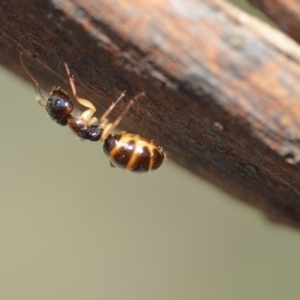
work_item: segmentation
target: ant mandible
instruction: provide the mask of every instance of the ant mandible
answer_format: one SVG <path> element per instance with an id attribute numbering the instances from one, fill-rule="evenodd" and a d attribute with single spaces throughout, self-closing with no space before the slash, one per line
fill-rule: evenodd
<path id="1" fill-rule="evenodd" d="M 121 132 L 115 135 L 113 132 L 133 104 L 136 99 L 145 94 L 141 92 L 131 100 L 120 115 L 113 123 L 109 123 L 108 118 L 109 114 L 125 95 L 124 90 L 119 97 L 106 111 L 99 119 L 94 116 L 96 108 L 89 100 L 78 97 L 76 89 L 74 76 L 70 72 L 68 65 L 64 63 L 73 95 L 77 102 L 86 108 L 79 116 L 75 117 L 71 114 L 74 108 L 74 106 L 67 93 L 60 86 L 54 86 L 47 100 L 42 94 L 38 82 L 30 73 L 24 63 L 22 51 L 20 53 L 20 61 L 23 68 L 29 77 L 34 83 L 39 94 L 46 103 L 44 106 L 51 119 L 60 125 L 64 126 L 68 125 L 76 135 L 83 139 L 94 141 L 104 141 L 103 150 L 108 157 L 112 166 L 116 166 L 134 172 L 147 172 L 159 168 L 164 161 L 166 156 L 163 150 L 160 146 L 155 145 L 153 141 L 131 133 Z"/>

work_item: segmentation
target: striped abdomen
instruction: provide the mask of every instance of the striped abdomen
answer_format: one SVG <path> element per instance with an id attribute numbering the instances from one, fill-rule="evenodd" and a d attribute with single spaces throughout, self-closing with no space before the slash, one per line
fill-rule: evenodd
<path id="1" fill-rule="evenodd" d="M 162 149 L 151 141 L 133 134 L 127 133 L 121 133 L 119 134 L 110 134 L 104 142 L 103 149 L 106 154 L 109 158 L 112 164 L 118 167 L 123 168 L 130 171 L 137 172 L 147 172 L 159 168 L 165 159 L 165 155 Z"/>

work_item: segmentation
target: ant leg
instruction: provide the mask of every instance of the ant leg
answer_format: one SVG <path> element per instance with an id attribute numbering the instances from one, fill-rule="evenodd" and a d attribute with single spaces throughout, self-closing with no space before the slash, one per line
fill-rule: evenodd
<path id="1" fill-rule="evenodd" d="M 96 112 L 96 108 L 89 100 L 81 98 L 78 97 L 76 89 L 74 76 L 72 75 L 71 74 L 68 66 L 67 63 L 64 63 L 67 74 L 69 78 L 71 89 L 74 97 L 78 103 L 87 108 L 88 109 L 81 113 L 80 117 L 84 120 L 89 123 L 91 122 L 94 123 L 98 121 L 95 117 L 93 118 L 94 113 Z"/>
<path id="2" fill-rule="evenodd" d="M 125 95 L 126 93 L 125 89 L 117 99 L 116 101 L 111 104 L 111 105 L 101 117 L 100 119 L 100 123 L 105 123 L 109 114 Z"/>
<path id="3" fill-rule="evenodd" d="M 109 160 L 110 166 L 110 167 L 115 168 L 116 166 L 110 161 Z"/>
<path id="4" fill-rule="evenodd" d="M 134 97 L 127 105 L 123 111 L 116 120 L 112 123 L 108 123 L 106 117 L 100 124 L 103 129 L 103 132 L 101 137 L 101 141 L 104 141 L 108 136 L 118 125 L 126 114 L 130 108 L 134 103 L 134 101 L 140 97 L 140 96 L 144 96 L 146 94 L 143 92 Z"/>
<path id="5" fill-rule="evenodd" d="M 92 117 L 88 122 L 87 120 L 87 125 L 89 126 L 94 124 L 98 122 L 99 121 L 98 118 L 94 117 Z M 83 113 L 82 111 L 79 111 L 77 115 L 78 118 L 81 118 Z"/>
<path id="6" fill-rule="evenodd" d="M 92 117 L 88 122 L 88 126 L 92 125 L 98 122 L 98 118 L 94 117 Z"/>

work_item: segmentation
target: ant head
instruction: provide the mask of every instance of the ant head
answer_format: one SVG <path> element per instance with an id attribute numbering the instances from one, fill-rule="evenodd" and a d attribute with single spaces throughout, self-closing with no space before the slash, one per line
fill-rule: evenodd
<path id="1" fill-rule="evenodd" d="M 47 111 L 52 120 L 63 126 L 66 126 L 71 115 L 70 115 L 74 108 L 72 101 L 70 101 L 68 94 L 61 88 L 58 86 L 54 86 L 56 87 L 53 87 L 49 97 L 47 101 L 46 108 Z"/>

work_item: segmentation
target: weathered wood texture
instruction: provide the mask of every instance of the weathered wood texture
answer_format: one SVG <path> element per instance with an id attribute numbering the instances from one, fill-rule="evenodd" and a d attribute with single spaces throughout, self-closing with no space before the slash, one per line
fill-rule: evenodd
<path id="1" fill-rule="evenodd" d="M 298 0 L 249 0 L 249 2 L 263 12 L 278 25 L 279 28 L 290 36 L 298 42 L 300 42 L 300 1 Z"/>
<path id="2" fill-rule="evenodd" d="M 43 87 L 49 88 L 55 84 L 68 84 L 62 61 L 67 61 L 77 80 L 80 95 L 92 100 L 99 109 L 98 116 L 125 88 L 128 92 L 128 98 L 144 90 L 147 96 L 137 101 L 124 121 L 122 127 L 153 139 L 167 151 L 169 157 L 196 174 L 203 176 L 237 197 L 262 209 L 273 220 L 300 228 L 300 65 L 300 54 L 298 46 L 282 34 L 231 6 L 216 0 L 159 1 L 149 0 L 114 1 L 110 0 L 86 1 L 40 1 L 24 0 L 20 1 L 0 1 L 0 62 L 16 72 L 23 75 L 18 56 L 20 50 L 27 54 L 26 62 Z"/>

